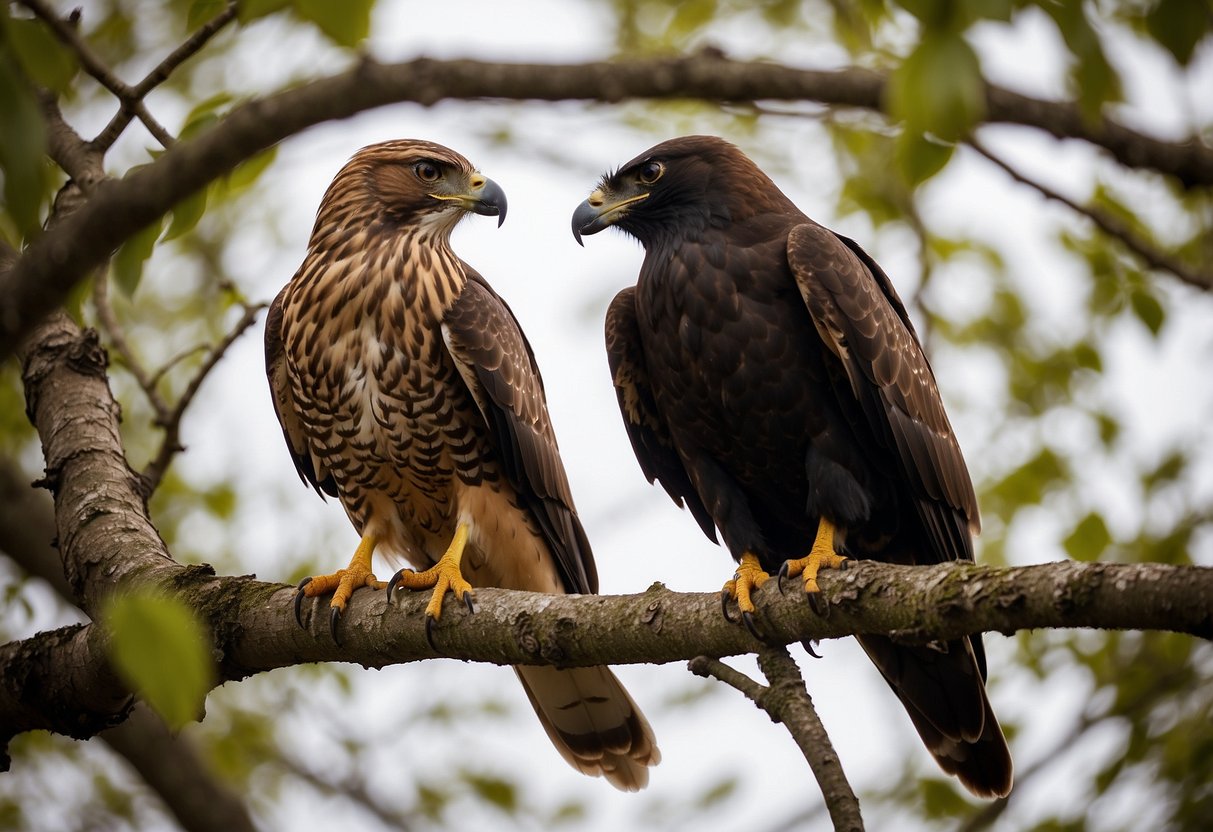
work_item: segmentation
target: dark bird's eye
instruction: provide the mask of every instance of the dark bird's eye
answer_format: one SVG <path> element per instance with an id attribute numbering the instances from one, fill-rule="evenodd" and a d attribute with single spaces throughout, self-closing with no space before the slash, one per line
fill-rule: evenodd
<path id="1" fill-rule="evenodd" d="M 648 161 L 641 166 L 638 173 L 638 177 L 641 183 L 646 184 L 651 184 L 657 181 L 664 173 L 664 165 L 656 161 Z"/>
<path id="2" fill-rule="evenodd" d="M 436 181 L 439 178 L 440 172 L 438 168 L 434 163 L 426 161 L 415 163 L 414 170 L 415 174 L 423 181 L 428 183 Z"/>

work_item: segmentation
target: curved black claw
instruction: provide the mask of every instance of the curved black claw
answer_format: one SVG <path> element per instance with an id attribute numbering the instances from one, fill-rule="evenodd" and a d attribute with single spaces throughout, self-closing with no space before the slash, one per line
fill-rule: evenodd
<path id="1" fill-rule="evenodd" d="M 404 573 L 414 571 L 406 567 L 398 570 L 389 582 L 386 588 L 387 596 L 387 605 L 391 607 L 395 595 L 395 591 L 401 580 Z"/>
<path id="2" fill-rule="evenodd" d="M 725 620 L 731 623 L 735 623 L 735 621 L 730 614 L 728 603 L 731 597 L 730 593 L 726 589 L 721 591 L 721 607 L 723 616 Z"/>
<path id="3" fill-rule="evenodd" d="M 782 564 L 777 574 L 777 586 L 781 597 L 784 593 L 783 584 L 783 580 L 788 577 L 789 568 L 787 559 Z"/>
<path id="4" fill-rule="evenodd" d="M 304 588 L 312 581 L 312 577 L 307 577 L 299 582 L 294 600 L 294 612 L 297 623 L 302 628 L 304 628 L 301 609 L 302 607 L 302 602 L 305 597 Z"/>
<path id="5" fill-rule="evenodd" d="M 337 646 L 343 646 L 338 635 L 338 625 L 341 615 L 341 609 L 337 607 L 332 607 L 330 615 L 330 632 L 333 639 Z"/>
<path id="6" fill-rule="evenodd" d="M 802 645 L 808 654 L 814 658 L 819 659 L 822 657 L 816 652 L 814 647 L 815 641 L 803 641 Z"/>
<path id="7" fill-rule="evenodd" d="M 463 599 L 470 614 L 475 614 L 477 611 L 473 592 L 469 591 L 464 593 Z"/>
<path id="8" fill-rule="evenodd" d="M 766 642 L 766 637 L 758 628 L 754 621 L 752 613 L 744 611 L 741 615 L 741 620 L 744 625 L 751 635 L 760 641 Z"/>
<path id="9" fill-rule="evenodd" d="M 823 598 L 821 591 L 806 593 L 809 604 L 812 610 L 819 616 L 824 618 L 829 616 L 829 607 L 828 602 Z"/>

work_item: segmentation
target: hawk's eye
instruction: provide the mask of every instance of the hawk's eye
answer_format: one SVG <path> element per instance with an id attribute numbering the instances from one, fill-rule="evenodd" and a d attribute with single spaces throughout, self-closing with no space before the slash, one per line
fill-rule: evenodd
<path id="1" fill-rule="evenodd" d="M 439 178 L 440 174 L 438 167 L 434 163 L 427 161 L 422 161 L 414 164 L 414 173 L 424 182 L 431 183 L 435 181 Z"/>
<path id="2" fill-rule="evenodd" d="M 638 177 L 641 183 L 646 184 L 651 184 L 657 181 L 664 173 L 664 165 L 656 161 L 648 161 L 641 166 L 638 172 Z"/>

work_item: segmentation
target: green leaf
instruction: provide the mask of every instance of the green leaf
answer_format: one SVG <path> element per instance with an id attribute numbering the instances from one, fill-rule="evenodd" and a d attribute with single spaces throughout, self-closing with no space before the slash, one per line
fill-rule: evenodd
<path id="1" fill-rule="evenodd" d="M 1111 542 L 1111 535 L 1102 516 L 1092 511 L 1082 519 L 1063 542 L 1064 548 L 1072 559 L 1082 561 L 1092 561 L 1099 557 Z"/>
<path id="2" fill-rule="evenodd" d="M 1172 54 L 1181 66 L 1187 66 L 1191 60 L 1197 45 L 1209 31 L 1212 21 L 1208 3 L 1195 0 L 1158 0 L 1157 4 L 1145 16 L 1146 29 L 1158 42 Z"/>
<path id="3" fill-rule="evenodd" d="M 1160 486 L 1176 481 L 1184 472 L 1188 464 L 1188 460 L 1185 454 L 1179 451 L 1172 451 L 1152 470 L 1143 475 L 1142 483 L 1147 491 L 1152 491 Z"/>
<path id="4" fill-rule="evenodd" d="M 208 22 L 222 12 L 227 6 L 226 0 L 193 0 L 189 8 L 187 18 L 187 28 L 193 30 Z"/>
<path id="5" fill-rule="evenodd" d="M 895 158 L 909 185 L 915 187 L 933 176 L 945 167 L 952 156 L 954 149 L 954 145 L 932 140 L 922 135 L 904 129 L 897 139 L 895 146 Z"/>
<path id="6" fill-rule="evenodd" d="M 331 40 L 339 45 L 351 48 L 355 47 L 369 35 L 371 11 L 374 5 L 374 0 L 347 0 L 343 2 L 332 2 L 332 0 L 293 0 L 295 12 L 300 18 L 314 23 Z"/>
<path id="7" fill-rule="evenodd" d="M 1103 369 L 1102 358 L 1098 350 L 1088 341 L 1082 341 L 1075 346 L 1073 352 L 1074 359 L 1078 366 L 1083 368 L 1092 370 L 1098 373 L 1102 373 Z"/>
<path id="8" fill-rule="evenodd" d="M 161 217 L 126 240 L 115 254 L 111 266 L 113 278 L 121 291 L 128 297 L 133 296 L 140 281 L 144 264 L 151 255 L 163 227 L 164 218 Z"/>
<path id="9" fill-rule="evenodd" d="M 194 228 L 205 213 L 208 197 L 208 189 L 204 187 L 178 203 L 172 209 L 173 219 L 163 238 L 166 242 L 181 236 Z"/>
<path id="10" fill-rule="evenodd" d="M 1130 295 L 1130 303 L 1135 315 L 1150 331 L 1152 335 L 1157 336 L 1161 330 L 1165 319 L 1165 311 L 1157 298 L 1151 293 L 1141 288 L 1135 288 Z"/>
<path id="11" fill-rule="evenodd" d="M 0 42 L 0 111 L 3 115 L 3 126 L 0 130 L 0 168 L 3 172 L 5 208 L 22 235 L 29 236 L 37 232 L 41 208 L 48 192 L 49 176 L 44 161 L 46 149 L 46 130 L 39 106 L 13 61 Z"/>
<path id="12" fill-rule="evenodd" d="M 498 778 L 465 772 L 461 775 L 463 780 L 481 800 L 489 803 L 508 814 L 512 814 L 518 809 L 517 792 L 516 786 L 512 783 Z"/>
<path id="13" fill-rule="evenodd" d="M 107 651 L 117 672 L 174 730 L 199 717 L 207 693 L 215 681 L 215 669 L 204 629 L 192 609 L 174 598 L 152 592 L 139 592 L 116 597 L 105 609 L 103 621 L 109 633 Z"/>
<path id="14" fill-rule="evenodd" d="M 40 86 L 62 93 L 67 91 L 78 69 L 75 58 L 51 33 L 40 21 L 29 19 L 7 19 L 3 24 L 5 37 L 22 68 L 31 81 Z"/>
<path id="15" fill-rule="evenodd" d="M 240 0 L 238 10 L 237 19 L 243 24 L 280 11 L 290 6 L 292 0 Z"/>
<path id="16" fill-rule="evenodd" d="M 714 19 L 718 10 L 717 0 L 684 0 L 676 4 L 676 10 L 667 29 L 667 35 L 676 38 L 683 38 L 700 30 Z"/>
<path id="17" fill-rule="evenodd" d="M 947 142 L 962 139 L 985 115 L 985 89 L 978 58 L 967 42 L 958 33 L 927 31 L 918 45 L 891 75 L 886 90 L 886 107 L 894 117 L 903 121 L 910 133 L 931 133 Z"/>
<path id="18" fill-rule="evenodd" d="M 273 162 L 276 158 L 277 147 L 275 146 L 255 155 L 239 165 L 223 180 L 228 194 L 238 193 L 250 187 Z"/>

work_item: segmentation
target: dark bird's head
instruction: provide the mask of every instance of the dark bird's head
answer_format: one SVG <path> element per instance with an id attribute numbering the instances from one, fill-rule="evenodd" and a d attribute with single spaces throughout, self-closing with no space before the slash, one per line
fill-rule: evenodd
<path id="1" fill-rule="evenodd" d="M 733 144 L 713 136 L 689 136 L 672 139 L 652 147 L 611 174 L 605 175 L 588 199 L 575 210 L 571 227 L 576 240 L 614 225 L 646 245 L 670 237 L 695 236 L 711 228 L 721 228 L 760 213 L 798 213 L 793 204 L 755 164 Z"/>
<path id="2" fill-rule="evenodd" d="M 363 147 L 347 162 L 330 185 L 319 210 L 313 236 L 325 230 L 351 232 L 354 228 L 392 230 L 403 226 L 432 231 L 439 237 L 445 237 L 468 212 L 498 217 L 500 226 L 507 214 L 507 201 L 504 192 L 496 183 L 479 173 L 465 157 L 441 145 L 419 140 L 395 140 Z"/>

